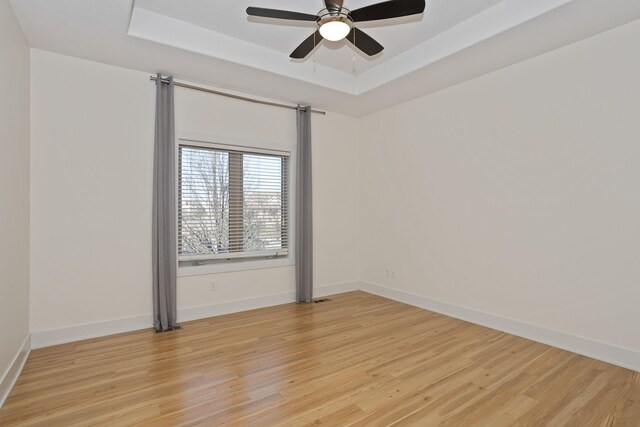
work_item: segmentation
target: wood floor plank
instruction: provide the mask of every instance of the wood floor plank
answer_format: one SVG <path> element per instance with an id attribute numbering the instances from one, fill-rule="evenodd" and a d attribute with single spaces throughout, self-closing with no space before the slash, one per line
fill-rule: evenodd
<path id="1" fill-rule="evenodd" d="M 544 426 L 557 425 L 594 426 L 640 426 L 640 379 L 638 373 L 528 340 L 361 292 L 353 292 L 330 297 L 330 301 L 322 304 L 288 304 L 183 323 L 183 330 L 160 334 L 145 330 L 34 350 L 0 414 L 1 426 L 195 426 L 199 425 L 324 426 Z"/>

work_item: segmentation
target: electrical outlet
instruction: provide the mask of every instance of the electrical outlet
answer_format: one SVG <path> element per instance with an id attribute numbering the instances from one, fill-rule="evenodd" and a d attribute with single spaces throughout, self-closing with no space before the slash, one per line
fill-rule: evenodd
<path id="1" fill-rule="evenodd" d="M 211 281 L 209 285 L 209 291 L 212 292 L 216 291 L 217 289 L 217 285 L 216 281 Z"/>
<path id="2" fill-rule="evenodd" d="M 389 278 L 395 278 L 395 274 L 396 274 L 394 269 L 388 268 L 386 270 L 386 277 Z"/>

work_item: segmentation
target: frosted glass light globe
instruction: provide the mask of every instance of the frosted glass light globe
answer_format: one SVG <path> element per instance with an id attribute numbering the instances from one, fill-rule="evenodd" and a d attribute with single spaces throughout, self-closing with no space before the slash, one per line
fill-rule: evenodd
<path id="1" fill-rule="evenodd" d="M 344 39 L 349 33 L 351 29 L 349 25 L 345 22 L 338 20 L 326 22 L 320 26 L 319 31 L 323 38 L 332 41 L 338 41 Z"/>

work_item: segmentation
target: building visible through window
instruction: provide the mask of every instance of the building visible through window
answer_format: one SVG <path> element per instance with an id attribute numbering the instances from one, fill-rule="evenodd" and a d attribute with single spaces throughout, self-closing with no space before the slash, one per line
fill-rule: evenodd
<path id="1" fill-rule="evenodd" d="M 287 155 L 237 150 L 230 150 L 201 146 L 179 145 L 178 183 L 178 253 L 180 261 L 190 261 L 258 257 L 269 257 L 282 256 L 288 254 L 288 175 L 289 159 Z"/>

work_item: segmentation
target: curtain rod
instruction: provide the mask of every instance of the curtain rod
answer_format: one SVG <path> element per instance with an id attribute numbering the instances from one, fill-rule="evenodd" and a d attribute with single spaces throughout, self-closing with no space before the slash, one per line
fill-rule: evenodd
<path id="1" fill-rule="evenodd" d="M 174 86 L 182 87 L 185 88 L 204 92 L 218 95 L 255 103 L 277 107 L 295 110 L 298 108 L 292 105 L 278 103 L 260 100 L 256 99 L 232 94 L 211 89 L 180 82 L 174 81 Z M 317 110 L 312 109 L 311 112 L 324 115 L 327 113 L 325 111 Z M 156 81 L 158 77 L 154 76 L 150 76 L 150 81 Z M 162 83 L 168 83 L 170 80 L 162 79 Z"/>

